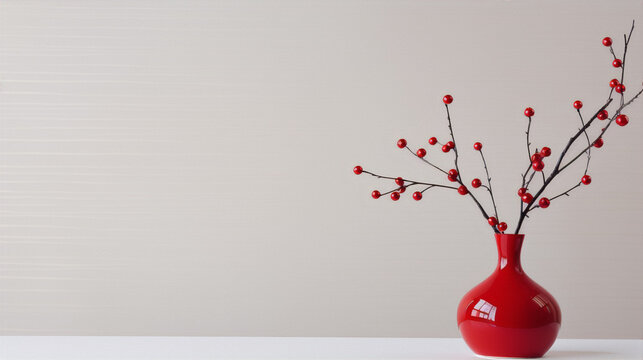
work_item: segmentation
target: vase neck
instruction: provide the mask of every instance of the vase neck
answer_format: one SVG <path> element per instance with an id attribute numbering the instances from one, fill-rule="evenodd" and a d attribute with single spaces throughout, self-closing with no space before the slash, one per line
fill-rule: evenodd
<path id="1" fill-rule="evenodd" d="M 513 271 L 522 272 L 521 259 L 520 257 L 521 253 L 521 248 L 523 243 L 524 235 L 520 234 L 495 234 L 498 254 L 498 265 L 497 269 L 502 271 L 506 270 Z"/>

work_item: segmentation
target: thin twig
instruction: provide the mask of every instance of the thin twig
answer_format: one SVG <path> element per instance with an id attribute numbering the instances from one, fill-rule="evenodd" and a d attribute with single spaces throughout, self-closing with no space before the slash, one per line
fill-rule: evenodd
<path id="1" fill-rule="evenodd" d="M 582 183 L 583 182 L 578 182 L 578 183 L 569 189 L 564 192 L 549 199 L 550 201 L 550 202 L 562 196 L 569 196 L 569 193 L 573 190 L 579 187 Z"/>
<path id="2" fill-rule="evenodd" d="M 528 162 L 531 163 L 531 155 L 530 145 L 531 145 L 529 137 L 530 133 L 530 129 L 532 121 L 532 117 L 530 116 L 529 118 L 528 125 L 526 133 L 526 142 L 528 154 Z"/>
<path id="3" fill-rule="evenodd" d="M 428 186 L 424 189 L 419 192 L 422 193 L 423 193 L 433 187 L 433 185 L 429 186 Z"/>
<path id="4" fill-rule="evenodd" d="M 530 178 L 529 179 L 526 183 L 524 187 L 527 189 L 528 189 L 530 184 L 536 173 L 536 171 L 533 171 L 531 174 Z"/>
<path id="5" fill-rule="evenodd" d="M 494 214 L 497 220 L 498 218 L 498 213 L 495 200 L 492 189 L 491 184 L 491 177 L 490 177 L 485 157 L 484 157 L 482 149 L 479 150 L 484 167 L 487 178 L 488 186 L 482 185 L 486 188 L 490 195 L 494 210 Z"/>
<path id="6" fill-rule="evenodd" d="M 437 184 L 422 182 L 413 180 L 405 179 L 403 177 L 403 179 L 405 183 L 409 182 L 409 185 L 404 185 L 407 186 L 416 185 L 416 184 L 432 186 L 446 188 L 454 189 L 457 190 L 458 188 L 452 186 Z M 395 180 L 398 178 L 396 177 L 392 177 L 380 175 L 373 173 L 369 171 L 363 170 L 362 172 L 381 179 L 388 179 Z"/>
<path id="7" fill-rule="evenodd" d="M 458 149 L 457 144 L 454 137 L 454 133 L 452 127 L 449 110 L 448 104 L 445 103 L 446 110 L 447 114 L 448 126 L 450 132 L 451 140 L 452 140 L 454 145 L 453 149 L 455 156 L 455 169 L 459 172 L 457 177 L 460 181 L 461 179 L 460 170 L 458 166 Z"/>
<path id="8" fill-rule="evenodd" d="M 588 146 L 586 152 L 587 156 L 587 160 L 585 170 L 583 175 L 586 175 L 588 171 L 589 164 L 591 159 L 591 150 L 592 144 L 586 130 L 586 128 L 583 132 L 586 138 Z M 583 128 L 585 128 L 585 123 L 579 108 L 577 110 L 582 127 Z"/>
<path id="9" fill-rule="evenodd" d="M 442 172 L 443 173 L 448 175 L 448 172 L 444 170 L 430 162 L 423 158 L 417 155 L 418 154 L 414 152 L 407 146 L 405 146 L 406 149 L 419 159 L 426 163 L 427 164 Z"/>
<path id="10" fill-rule="evenodd" d="M 526 142 L 528 154 L 528 167 L 522 175 L 522 179 L 521 188 L 527 188 L 529 183 L 525 180 L 532 167 L 531 163 L 530 136 L 530 130 L 532 119 L 531 115 L 528 119 L 528 124 L 526 132 Z M 522 214 L 524 206 L 524 202 L 519 198 L 520 204 L 520 211 Z M 530 182 L 533 177 L 533 173 L 529 181 Z"/>

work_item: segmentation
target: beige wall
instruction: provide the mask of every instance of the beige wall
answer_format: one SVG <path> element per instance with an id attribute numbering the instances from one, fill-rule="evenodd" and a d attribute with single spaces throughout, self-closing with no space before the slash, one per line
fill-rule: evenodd
<path id="1" fill-rule="evenodd" d="M 534 106 L 533 146 L 549 145 L 557 154 L 579 123 L 570 103 L 581 98 L 589 115 L 607 96 L 607 82 L 616 75 L 601 37 L 611 34 L 618 49 L 633 17 L 639 22 L 629 57 L 628 94 L 639 88 L 643 75 L 643 1 L 151 1 L 4 1 L 0 2 L 0 334 L 355 336 L 458 337 L 454 314 L 461 295 L 490 273 L 495 264 L 495 249 L 490 230 L 470 200 L 446 191 L 429 191 L 422 202 L 371 200 L 371 189 L 389 189 L 390 183 L 351 174 L 356 163 L 382 173 L 442 181 L 435 172 L 393 145 L 402 136 L 415 148 L 433 134 L 444 140 L 447 133 L 441 96 L 448 91 L 456 97 L 452 109 L 456 136 L 463 144 L 462 161 L 465 177 L 483 176 L 482 167 L 469 144 L 483 140 L 503 218 L 515 227 L 518 208 L 516 193 L 525 156 L 523 108 Z M 563 310 L 562 337 L 643 338 L 642 151 L 643 107 L 640 102 L 630 109 L 630 126 L 610 129 L 602 149 L 594 152 L 590 173 L 595 181 L 544 211 L 535 211 L 525 227 L 524 265 L 528 273 L 556 296 Z M 581 163 L 551 189 L 559 192 L 579 179 Z M 430 148 L 436 162 L 448 167 L 448 158 Z"/>

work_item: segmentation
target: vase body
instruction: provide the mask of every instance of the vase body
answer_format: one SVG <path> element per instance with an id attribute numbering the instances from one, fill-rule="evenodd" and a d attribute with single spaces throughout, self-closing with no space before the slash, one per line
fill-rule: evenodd
<path id="1" fill-rule="evenodd" d="M 542 357 L 554 343 L 561 324 L 561 314 L 559 306 L 553 296 L 526 275 L 521 266 L 520 256 L 524 235 L 506 234 L 495 234 L 498 253 L 498 264 L 494 272 L 488 278 L 468 292 L 462 299 L 458 307 L 457 320 L 460 332 L 467 345 L 478 355 L 494 357 L 529 358 Z"/>

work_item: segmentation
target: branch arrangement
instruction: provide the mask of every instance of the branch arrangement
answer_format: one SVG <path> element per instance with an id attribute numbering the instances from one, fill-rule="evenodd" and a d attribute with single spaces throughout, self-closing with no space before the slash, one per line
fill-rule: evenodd
<path id="1" fill-rule="evenodd" d="M 526 142 L 528 166 L 521 176 L 521 185 L 517 193 L 520 199 L 520 215 L 514 232 L 518 235 L 525 219 L 529 217 L 529 213 L 538 208 L 544 209 L 549 207 L 551 202 L 565 196 L 570 196 L 571 192 L 583 185 L 589 185 L 592 179 L 588 173 L 592 148 L 602 148 L 604 135 L 614 122 L 621 127 L 629 124 L 629 117 L 621 112 L 643 93 L 643 88 L 629 99 L 625 98 L 626 88 L 624 84 L 625 67 L 627 52 L 634 28 L 634 21 L 629 33 L 624 35 L 624 46 L 622 58 L 618 58 L 612 45 L 612 39 L 606 36 L 602 41 L 603 45 L 608 47 L 613 58 L 612 66 L 620 71 L 620 79 L 614 78 L 609 82 L 610 92 L 604 104 L 597 109 L 589 119 L 585 120 L 582 112 L 583 104 L 579 99 L 572 104 L 578 115 L 580 124 L 579 130 L 571 136 L 548 175 L 545 170 L 547 159 L 553 154 L 549 146 L 531 150 L 530 132 L 535 111 L 530 106 L 524 110 L 524 114 L 528 119 L 526 133 Z M 449 107 L 455 99 L 450 95 L 445 95 L 442 100 L 445 106 L 447 122 L 450 138 L 443 144 L 435 137 L 428 138 L 428 142 L 430 146 L 440 145 L 443 153 L 453 153 L 453 168 L 446 170 L 438 166 L 428 158 L 428 152 L 425 148 L 411 149 L 404 138 L 397 141 L 398 148 L 407 150 L 414 156 L 437 171 L 443 174 L 451 185 L 409 179 L 402 177 L 383 176 L 356 166 L 352 171 L 358 175 L 364 173 L 382 179 L 394 180 L 395 186 L 390 190 L 382 193 L 375 189 L 371 195 L 375 200 L 388 194 L 393 201 L 399 200 L 408 187 L 416 187 L 417 191 L 413 192 L 412 198 L 419 202 L 427 190 L 434 188 L 440 188 L 457 191 L 461 195 L 470 197 L 495 233 L 504 233 L 508 227 L 506 222 L 500 221 L 486 160 L 484 156 L 482 143 L 474 142 L 473 149 L 479 153 L 485 172 L 486 182 L 474 177 L 470 184 L 473 189 L 483 188 L 489 196 L 492 206 L 492 211 L 488 212 L 475 195 L 466 185 L 458 162 L 460 149 L 454 135 Z M 584 171 L 579 181 L 562 193 L 549 197 L 542 196 L 553 181 L 566 169 L 583 156 L 586 158 Z M 587 130 L 598 120 L 605 123 L 597 137 L 592 140 Z M 569 155 L 570 148 L 580 139 L 584 139 L 584 149 L 577 154 Z M 614 93 L 618 94 L 618 104 L 611 117 L 607 109 L 612 103 Z M 532 185 L 533 178 L 542 179 L 535 182 L 540 186 Z"/>

